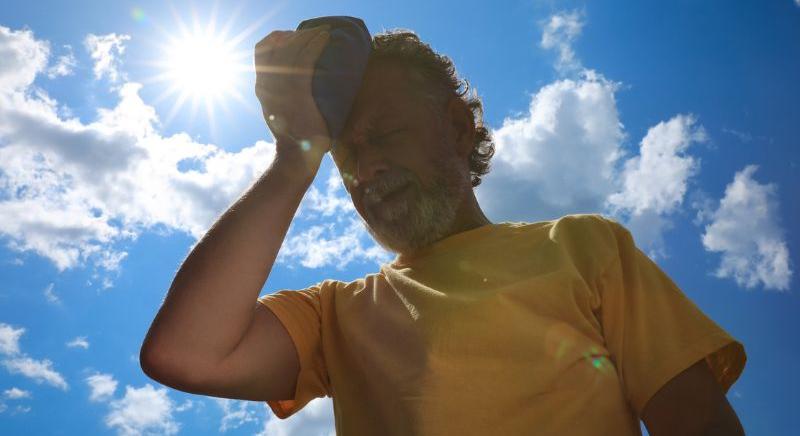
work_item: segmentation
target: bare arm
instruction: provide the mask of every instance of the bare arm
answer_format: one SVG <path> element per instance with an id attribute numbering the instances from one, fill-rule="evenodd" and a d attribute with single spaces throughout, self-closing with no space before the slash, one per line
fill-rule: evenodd
<path id="1" fill-rule="evenodd" d="M 289 171 L 276 161 L 271 168 L 217 221 L 195 247 L 179 269 L 165 299 L 148 332 L 141 350 L 141 364 L 146 374 L 161 382 L 183 390 L 200 391 L 200 383 L 208 383 L 225 358 L 233 352 L 256 316 L 256 299 L 267 278 L 295 211 L 310 181 L 290 177 Z M 270 355 L 267 344 L 261 344 L 264 349 L 260 355 L 268 360 L 259 363 L 266 366 L 270 358 L 285 358 L 278 353 Z"/>
<path id="2" fill-rule="evenodd" d="M 325 124 L 311 96 L 308 68 L 313 65 L 323 47 L 320 39 L 314 40 L 317 30 L 298 32 L 273 32 L 256 46 L 257 91 L 270 126 L 277 140 L 276 157 L 269 169 L 218 220 L 198 243 L 182 264 L 143 342 L 140 354 L 141 366 L 147 375 L 162 383 L 185 391 L 232 398 L 261 399 L 290 399 L 299 368 L 293 343 L 276 317 L 256 300 L 269 274 L 300 201 L 312 181 L 329 146 Z M 301 149 L 295 138 L 310 138 L 312 145 L 310 151 Z M 272 66 L 284 66 L 282 75 L 264 70 Z"/>
<path id="3" fill-rule="evenodd" d="M 709 436 L 714 435 L 739 436 L 745 433 L 737 416 L 704 360 L 700 360 L 689 368 L 672 379 L 650 399 L 643 410 L 642 418 L 651 436 L 670 435 L 686 435 Z"/>

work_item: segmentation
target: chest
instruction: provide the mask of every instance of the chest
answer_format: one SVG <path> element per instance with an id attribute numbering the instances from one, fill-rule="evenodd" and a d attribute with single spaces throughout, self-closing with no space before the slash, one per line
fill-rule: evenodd
<path id="1" fill-rule="evenodd" d="M 593 311 L 593 294 L 578 272 L 565 263 L 558 267 L 528 268 L 528 273 L 520 273 L 521 265 L 511 264 L 504 268 L 478 267 L 466 258 L 437 275 L 390 275 L 378 277 L 369 287 L 337 304 L 337 330 L 328 364 L 344 373 L 356 373 L 370 380 L 380 380 L 384 387 L 393 386 L 402 391 L 421 383 L 429 386 L 445 384 L 454 385 L 473 379 L 494 380 L 505 377 L 516 377 L 521 373 L 539 373 L 540 377 L 527 380 L 533 390 L 545 390 L 556 375 L 583 359 L 593 359 L 604 354 L 602 335 Z"/>

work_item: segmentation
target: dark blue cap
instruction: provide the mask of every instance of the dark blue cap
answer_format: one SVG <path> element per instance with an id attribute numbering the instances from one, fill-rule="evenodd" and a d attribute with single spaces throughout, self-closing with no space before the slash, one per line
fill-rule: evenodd
<path id="1" fill-rule="evenodd" d="M 322 115 L 326 121 L 332 141 L 338 138 L 344 127 L 361 84 L 372 45 L 371 35 L 361 19 L 348 16 L 327 16 L 304 20 L 298 25 L 297 30 L 305 29 L 327 24 L 331 27 L 328 31 L 330 36 L 326 45 L 316 63 L 312 83 L 312 95 Z"/>

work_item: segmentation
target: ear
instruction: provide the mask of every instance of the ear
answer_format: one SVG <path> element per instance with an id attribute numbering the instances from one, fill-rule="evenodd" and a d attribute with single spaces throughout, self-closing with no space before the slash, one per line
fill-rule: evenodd
<path id="1" fill-rule="evenodd" d="M 448 129 L 454 141 L 458 155 L 467 159 L 474 147 L 474 139 L 475 131 L 474 118 L 472 113 L 462 99 L 456 96 L 453 96 L 449 99 L 446 110 L 448 123 Z"/>

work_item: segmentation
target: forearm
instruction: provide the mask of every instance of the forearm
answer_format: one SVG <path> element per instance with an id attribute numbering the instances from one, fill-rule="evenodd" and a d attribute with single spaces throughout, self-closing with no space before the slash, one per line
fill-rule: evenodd
<path id="1" fill-rule="evenodd" d="M 250 323 L 255 302 L 270 272 L 297 208 L 315 173 L 315 167 L 305 172 L 277 158 L 271 166 L 242 197 L 235 202 L 217 221 L 197 244 L 182 264 L 171 285 L 163 304 L 153 322 L 142 346 L 142 364 L 172 372 L 191 370 L 198 376 L 213 368 L 233 350 L 243 336 Z"/>

